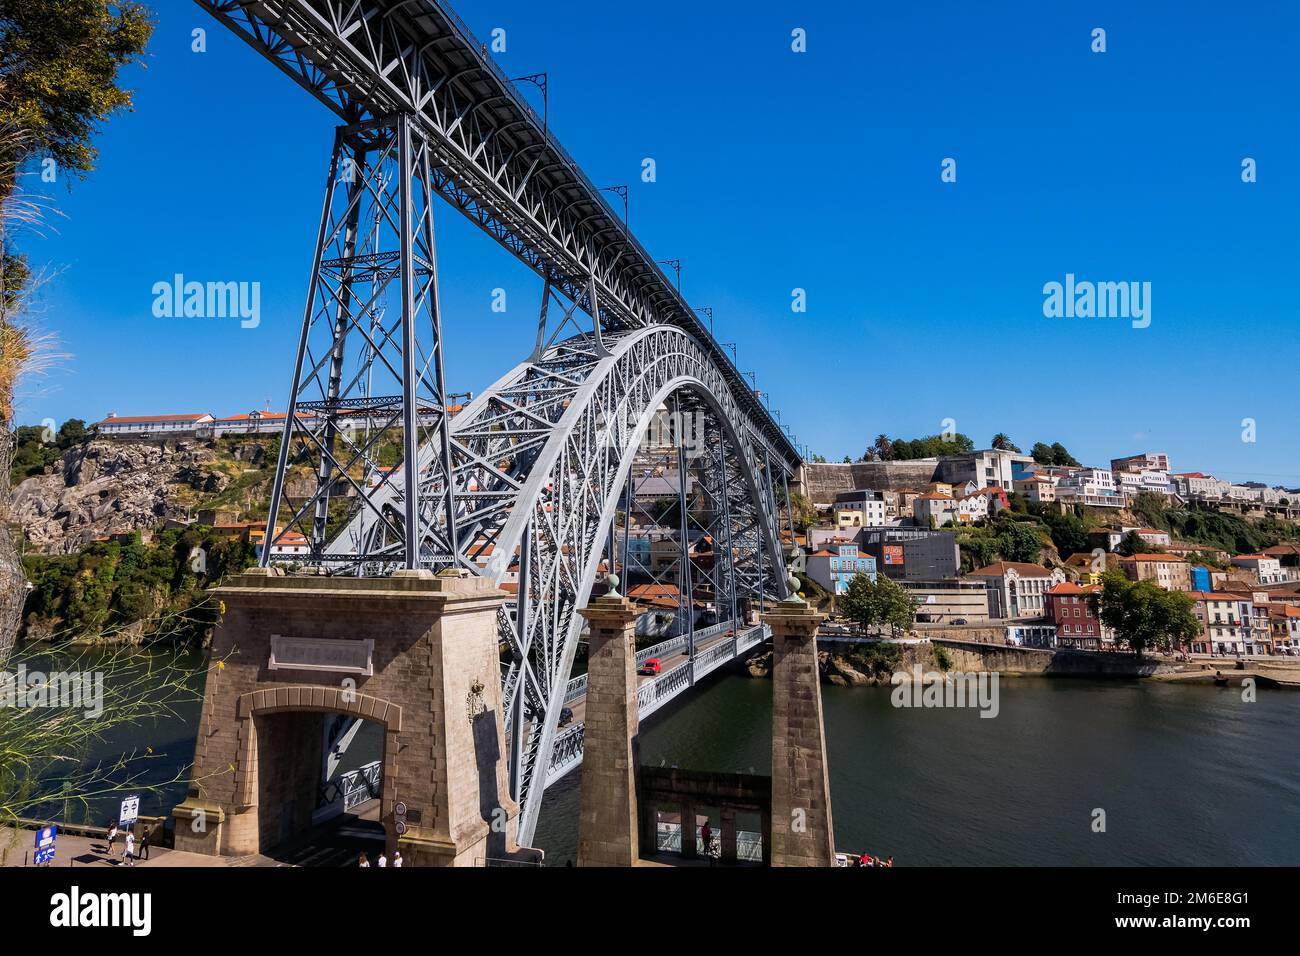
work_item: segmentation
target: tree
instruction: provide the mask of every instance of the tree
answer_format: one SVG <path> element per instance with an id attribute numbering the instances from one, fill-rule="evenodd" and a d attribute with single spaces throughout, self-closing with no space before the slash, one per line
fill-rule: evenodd
<path id="1" fill-rule="evenodd" d="M 1058 442 L 1054 442 L 1051 447 L 1053 458 L 1053 464 L 1061 466 L 1077 467 L 1081 467 L 1081 463 L 1069 453 L 1062 444 Z"/>
<path id="2" fill-rule="evenodd" d="M 882 433 L 877 436 L 872 446 L 868 448 L 863 458 L 864 461 L 876 459 L 883 461 L 891 460 L 893 452 L 892 441 L 886 434 Z"/>
<path id="3" fill-rule="evenodd" d="M 1014 444 L 1009 437 L 1004 433 L 999 432 L 991 439 L 991 448 L 1016 453 L 1021 453 L 1021 449 Z"/>
<path id="4" fill-rule="evenodd" d="M 974 450 L 974 441 L 968 436 L 960 432 L 937 434 L 911 440 L 897 439 L 890 439 L 886 436 L 878 436 L 873 447 L 877 452 L 882 450 L 881 442 L 883 438 L 888 454 L 881 454 L 882 460 L 902 461 L 933 457 L 958 455 L 968 453 Z"/>
<path id="5" fill-rule="evenodd" d="M 1072 456 L 1059 441 L 1049 445 L 1042 442 L 1037 442 L 1032 446 L 1030 454 L 1037 464 L 1048 465 L 1075 467 L 1080 467 L 1080 462 Z"/>
<path id="6" fill-rule="evenodd" d="M 0 158 L 0 202 L 6 202 L 15 190 L 18 175 L 29 154 L 53 159 L 61 171 L 82 177 L 94 169 L 97 153 L 91 142 L 96 126 L 114 113 L 131 106 L 131 93 L 116 85 L 120 69 L 141 57 L 153 29 L 148 9 L 134 0 L 0 0 L 0 123 L 21 135 L 7 144 L 9 155 Z"/>
<path id="7" fill-rule="evenodd" d="M 20 832 L 15 825 L 20 818 L 47 814 L 56 802 L 72 817 L 70 803 L 88 809 L 92 801 L 127 792 L 158 791 L 187 779 L 190 768 L 182 766 L 161 780 L 148 765 L 168 755 L 150 748 L 122 753 L 102 762 L 90 760 L 92 745 L 130 726 L 162 727 L 181 720 L 202 699 L 203 677 L 209 666 L 222 667 L 223 661 L 195 667 L 179 651 L 142 656 L 136 648 L 122 645 L 109 652 L 90 648 L 57 659 L 57 673 L 47 650 L 14 652 L 8 673 L 0 672 L 0 698 L 26 702 L 0 707 L 0 865 Z M 34 695 L 44 695 L 45 704 L 29 705 Z M 61 701 L 75 706 L 52 706 Z"/>
<path id="8" fill-rule="evenodd" d="M 1000 515 L 994 524 L 997 531 L 998 550 L 1005 560 L 1014 562 L 1037 563 L 1041 555 L 1043 544 L 1042 536 L 1027 524 Z"/>
<path id="9" fill-rule="evenodd" d="M 1147 649 L 1162 650 L 1188 642 L 1201 633 L 1200 623 L 1195 614 L 1193 600 L 1188 594 L 1178 591 L 1167 591 L 1150 581 L 1131 582 L 1119 572 L 1109 571 L 1102 575 L 1102 591 L 1089 595 L 1089 602 L 1094 614 L 1099 614 L 1102 623 L 1114 631 L 1118 640 L 1131 648 L 1140 660 Z"/>
<path id="10" fill-rule="evenodd" d="M 20 378 L 49 358 L 48 340 L 33 334 L 24 317 L 32 278 L 26 258 L 13 247 L 13 228 L 40 220 L 40 205 L 18 194 L 18 181 L 29 159 L 42 155 L 70 174 L 81 177 L 93 169 L 97 155 L 90 141 L 96 125 L 131 102 L 130 93 L 117 86 L 117 72 L 142 54 L 153 27 L 145 8 L 132 0 L 0 0 L 0 661 L 12 650 L 27 588 L 9 525 L 10 475 L 15 442 L 12 427 L 14 390 Z"/>
<path id="11" fill-rule="evenodd" d="M 1117 553 L 1127 557 L 1136 554 L 1159 552 L 1165 550 L 1144 540 L 1136 529 L 1129 531 L 1121 540 L 1116 549 Z"/>
<path id="12" fill-rule="evenodd" d="M 899 631 L 910 628 L 914 620 L 916 603 L 905 588 L 883 575 L 878 575 L 874 583 L 868 575 L 860 573 L 854 576 L 839 603 L 842 613 L 864 629 L 887 624 L 895 637 Z"/>

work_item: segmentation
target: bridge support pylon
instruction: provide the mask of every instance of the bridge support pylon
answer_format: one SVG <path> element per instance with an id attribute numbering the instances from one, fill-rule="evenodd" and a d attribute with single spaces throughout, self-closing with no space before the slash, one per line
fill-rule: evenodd
<path id="1" fill-rule="evenodd" d="M 400 571 L 386 578 L 286 576 L 273 569 L 257 569 L 235 577 L 213 593 L 225 609 L 215 633 L 189 795 L 175 810 L 177 849 L 228 856 L 263 853 L 308 831 L 318 801 L 322 714 L 343 714 L 374 722 L 383 729 L 384 746 L 378 815 L 388 853 L 399 849 L 409 866 L 471 866 L 502 859 L 535 861 L 537 854 L 516 847 L 518 806 L 508 797 L 496 619 L 506 595 L 484 578 L 441 576 L 427 570 Z"/>
<path id="2" fill-rule="evenodd" d="M 825 617 L 795 595 L 777 604 L 761 618 L 772 630 L 773 668 L 771 866 L 832 866 L 835 857 L 828 770 L 816 644 L 817 629 Z"/>
<path id="3" fill-rule="evenodd" d="M 635 865 L 640 855 L 636 781 L 639 727 L 636 668 L 635 623 L 644 611 L 617 593 L 617 587 L 579 611 L 590 627 L 578 852 L 578 866 L 628 867 Z"/>

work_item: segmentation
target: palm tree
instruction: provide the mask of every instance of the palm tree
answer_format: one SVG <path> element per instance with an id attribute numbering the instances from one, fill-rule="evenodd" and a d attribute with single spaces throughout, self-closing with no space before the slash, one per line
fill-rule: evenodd
<path id="1" fill-rule="evenodd" d="M 1021 453 L 1021 449 L 1014 444 L 1007 434 L 999 432 L 992 437 L 991 444 L 991 448 L 999 450 L 1008 451 L 1016 453 Z"/>

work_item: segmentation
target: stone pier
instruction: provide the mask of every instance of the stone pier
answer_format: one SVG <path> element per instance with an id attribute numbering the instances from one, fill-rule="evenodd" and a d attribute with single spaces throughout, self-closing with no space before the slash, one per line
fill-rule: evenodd
<path id="1" fill-rule="evenodd" d="M 762 620 L 771 627 L 773 652 L 772 796 L 771 808 L 771 866 L 832 866 L 835 858 L 828 771 L 815 634 L 825 617 L 797 598 L 778 603 Z"/>
<path id="2" fill-rule="evenodd" d="M 215 632 L 189 796 L 176 810 L 176 849 L 231 856 L 261 853 L 310 829 L 321 779 L 323 722 L 334 713 L 364 718 L 382 727 L 384 743 L 380 812 L 389 855 L 398 848 L 410 866 L 466 865 L 516 855 L 517 805 L 508 797 L 496 615 L 506 595 L 483 578 L 436 576 L 430 571 L 400 571 L 384 579 L 288 575 L 260 568 L 235 577 L 213 593 L 223 612 Z"/>
<path id="3" fill-rule="evenodd" d="M 611 593 L 590 602 L 578 612 L 589 622 L 589 639 L 578 856 L 578 866 L 634 866 L 640 855 L 636 783 L 639 729 L 634 624 L 644 611 L 617 593 L 615 585 Z"/>

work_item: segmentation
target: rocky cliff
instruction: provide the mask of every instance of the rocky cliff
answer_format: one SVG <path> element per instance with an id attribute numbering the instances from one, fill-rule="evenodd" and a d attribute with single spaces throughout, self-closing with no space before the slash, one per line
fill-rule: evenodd
<path id="1" fill-rule="evenodd" d="M 171 519 L 185 519 L 196 508 L 209 504 L 246 470 L 259 470 L 264 464 L 264 446 L 257 444 L 227 446 L 191 439 L 170 439 L 152 442 L 92 441 L 71 449 L 47 473 L 26 479 L 13 490 L 11 520 L 24 528 L 29 549 L 48 554 L 74 553 L 101 535 L 153 529 Z"/>

